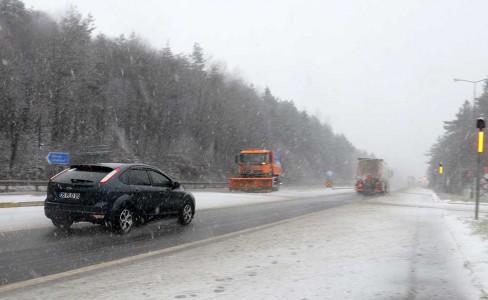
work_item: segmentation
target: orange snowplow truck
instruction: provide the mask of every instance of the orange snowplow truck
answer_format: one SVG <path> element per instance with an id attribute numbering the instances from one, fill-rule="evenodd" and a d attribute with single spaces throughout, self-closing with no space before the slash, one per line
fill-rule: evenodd
<path id="1" fill-rule="evenodd" d="M 238 177 L 231 177 L 229 181 L 229 187 L 230 191 L 238 190 L 241 191 L 258 191 L 269 192 L 279 190 L 281 170 L 281 164 L 279 158 L 278 153 L 270 150 L 258 149 L 243 149 L 236 157 L 236 162 L 238 165 Z"/>

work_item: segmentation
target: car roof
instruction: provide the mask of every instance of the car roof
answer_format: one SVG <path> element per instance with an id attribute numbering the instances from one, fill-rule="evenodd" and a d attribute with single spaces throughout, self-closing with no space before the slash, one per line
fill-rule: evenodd
<path id="1" fill-rule="evenodd" d="M 88 163 L 89 164 L 75 164 L 70 167 L 81 166 L 101 166 L 110 168 L 114 169 L 117 168 L 126 169 L 133 166 L 138 166 L 151 168 L 155 169 L 159 169 L 156 167 L 145 164 L 135 163 L 96 163 L 92 164 Z"/>

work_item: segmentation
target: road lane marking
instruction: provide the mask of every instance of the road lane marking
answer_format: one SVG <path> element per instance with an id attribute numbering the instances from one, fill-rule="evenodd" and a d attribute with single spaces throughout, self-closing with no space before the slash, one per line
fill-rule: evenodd
<path id="1" fill-rule="evenodd" d="M 237 236 L 244 234 L 262 230 L 268 228 L 282 224 L 294 221 L 322 213 L 326 210 L 337 208 L 349 204 L 355 204 L 353 203 L 347 202 L 342 204 L 322 210 L 295 217 L 249 228 L 201 240 L 175 246 L 168 248 L 158 250 L 135 255 L 93 265 L 41 277 L 27 280 L 5 285 L 0 287 L 0 293 L 10 291 L 21 288 L 25 288 L 30 286 L 62 279 L 73 276 L 104 269 L 109 267 L 118 266 L 127 263 L 177 251 L 186 249 Z"/>

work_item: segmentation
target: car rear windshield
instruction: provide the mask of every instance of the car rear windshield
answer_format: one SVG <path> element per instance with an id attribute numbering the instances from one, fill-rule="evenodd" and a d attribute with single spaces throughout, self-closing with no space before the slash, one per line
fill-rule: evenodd
<path id="1" fill-rule="evenodd" d="M 63 183 L 97 183 L 113 170 L 112 168 L 103 166 L 83 165 L 78 166 L 73 166 L 67 171 L 54 178 L 52 182 Z"/>

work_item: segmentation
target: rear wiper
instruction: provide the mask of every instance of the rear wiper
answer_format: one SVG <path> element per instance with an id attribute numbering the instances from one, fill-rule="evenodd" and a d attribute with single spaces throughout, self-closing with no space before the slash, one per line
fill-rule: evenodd
<path id="1" fill-rule="evenodd" d="M 90 183 L 94 182 L 92 180 L 80 179 L 71 179 L 71 182 L 74 183 Z"/>

